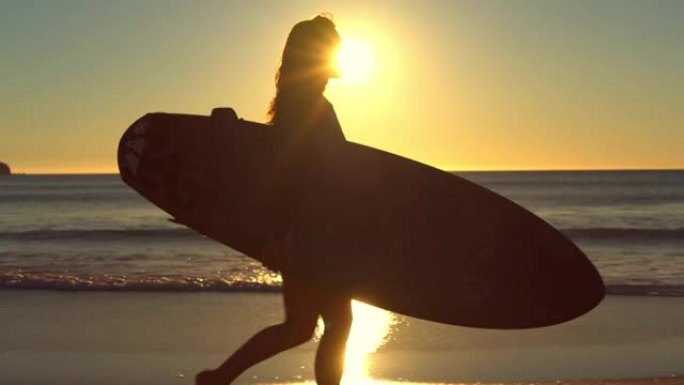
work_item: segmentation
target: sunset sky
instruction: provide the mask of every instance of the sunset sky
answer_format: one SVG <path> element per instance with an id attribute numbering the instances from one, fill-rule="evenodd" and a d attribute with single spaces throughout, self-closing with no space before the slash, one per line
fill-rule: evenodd
<path id="1" fill-rule="evenodd" d="M 208 114 L 214 106 L 231 106 L 244 118 L 263 122 L 267 105 L 274 93 L 273 76 L 286 35 L 296 22 L 326 11 L 332 14 L 342 37 L 364 41 L 371 48 L 375 63 L 367 78 L 354 81 L 335 81 L 328 86 L 327 96 L 334 105 L 348 139 L 451 170 L 684 168 L 684 0 L 625 0 L 355 1 L 194 1 L 158 0 L 134 1 L 0 0 L 0 161 L 8 162 L 16 173 L 116 172 L 115 152 L 120 135 L 136 118 L 150 111 Z"/>

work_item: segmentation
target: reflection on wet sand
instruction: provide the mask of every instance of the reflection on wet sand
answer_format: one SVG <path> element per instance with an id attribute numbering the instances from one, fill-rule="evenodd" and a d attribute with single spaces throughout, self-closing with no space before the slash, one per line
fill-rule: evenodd
<path id="1" fill-rule="evenodd" d="M 369 377 L 369 363 L 368 356 L 392 338 L 392 333 L 398 321 L 394 314 L 385 310 L 357 301 L 353 301 L 352 308 L 354 320 L 347 345 L 345 359 L 345 370 L 342 384 L 375 384 L 388 383 L 384 381 L 378 381 Z M 316 337 L 320 338 L 324 327 L 320 319 Z"/>

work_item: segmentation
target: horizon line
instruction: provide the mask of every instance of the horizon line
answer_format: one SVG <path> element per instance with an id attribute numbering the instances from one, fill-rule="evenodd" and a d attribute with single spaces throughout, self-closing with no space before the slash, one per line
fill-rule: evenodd
<path id="1" fill-rule="evenodd" d="M 594 169 L 588 168 L 566 169 L 492 169 L 470 170 L 441 170 L 450 173 L 502 173 L 509 172 L 513 173 L 532 172 L 634 172 L 657 171 L 684 171 L 684 168 L 598 168 Z M 75 176 L 79 175 L 88 176 L 96 176 L 121 175 L 117 172 L 39 172 L 35 173 L 19 172 L 13 172 L 7 176 Z"/>

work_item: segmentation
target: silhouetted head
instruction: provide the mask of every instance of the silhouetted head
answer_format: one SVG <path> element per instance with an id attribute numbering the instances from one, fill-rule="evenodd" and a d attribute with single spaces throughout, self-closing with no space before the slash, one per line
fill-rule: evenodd
<path id="1" fill-rule="evenodd" d="M 339 72 L 334 62 L 335 54 L 340 47 L 341 39 L 331 19 L 325 16 L 320 15 L 308 20 L 302 21 L 296 24 L 288 35 L 282 55 L 280 65 L 276 75 L 276 96 L 270 106 L 269 116 L 272 123 L 276 122 L 281 109 L 292 101 L 296 101 L 295 105 L 305 103 L 321 96 L 330 78 L 339 76 Z"/>

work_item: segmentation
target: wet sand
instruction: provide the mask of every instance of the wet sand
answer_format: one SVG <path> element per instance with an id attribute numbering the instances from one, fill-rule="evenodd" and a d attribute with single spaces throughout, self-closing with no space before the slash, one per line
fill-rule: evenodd
<path id="1" fill-rule="evenodd" d="M 361 306 L 355 309 L 354 347 L 348 361 L 346 384 L 480 383 L 553 384 L 559 383 L 597 385 L 684 384 L 682 377 L 671 377 L 684 374 L 684 297 L 610 297 L 593 312 L 577 320 L 554 327 L 521 331 L 491 331 L 442 325 L 404 317 Z M 0 292 L 0 384 L 14 385 L 35 384 L 180 384 L 192 384 L 193 373 L 219 363 L 254 332 L 283 318 L 279 295 L 275 293 L 148 293 L 18 291 L 4 290 Z M 312 366 L 316 343 L 311 342 L 254 367 L 237 380 L 239 384 L 311 383 L 313 376 Z"/>

